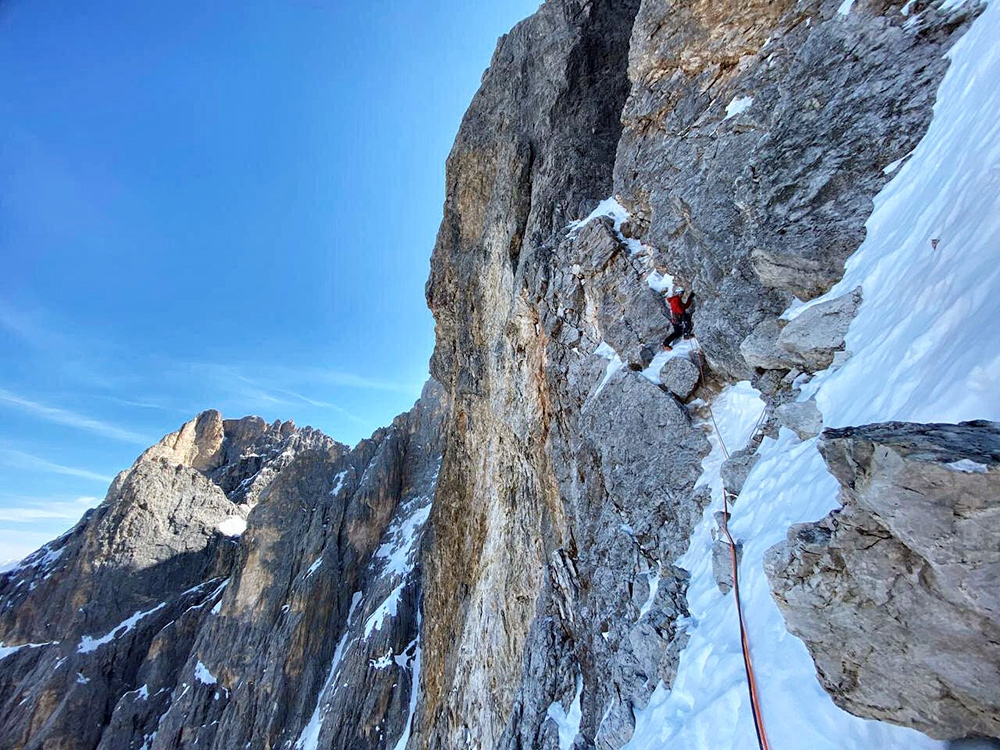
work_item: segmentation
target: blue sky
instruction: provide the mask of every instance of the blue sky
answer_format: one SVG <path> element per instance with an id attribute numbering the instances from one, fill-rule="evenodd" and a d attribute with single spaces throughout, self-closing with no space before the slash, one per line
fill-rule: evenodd
<path id="1" fill-rule="evenodd" d="M 351 445 L 411 406 L 426 376 L 434 328 L 422 294 L 444 196 L 444 163 L 457 129 L 500 35 L 537 8 L 538 2 L 468 3 L 460 0 L 376 2 L 142 3 L 13 0 L 0 5 L 0 428 L 0 562 L 26 554 L 73 524 L 86 507 L 100 502 L 113 475 L 130 464 L 142 449 L 206 408 L 218 408 L 227 418 L 253 414 L 317 427 Z"/>

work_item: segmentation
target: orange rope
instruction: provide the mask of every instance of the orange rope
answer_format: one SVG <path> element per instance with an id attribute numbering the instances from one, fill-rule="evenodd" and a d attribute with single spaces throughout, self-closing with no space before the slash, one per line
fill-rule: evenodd
<path id="1" fill-rule="evenodd" d="M 729 510 L 728 491 L 723 487 L 724 512 L 722 526 L 730 551 L 734 595 L 739 624 L 741 645 L 749 694 L 758 744 L 760 750 L 770 750 L 765 730 L 750 651 L 749 639 L 742 609 L 740 595 L 736 544 L 728 529 Z M 715 418 L 711 403 L 707 401 L 710 417 L 724 454 L 728 461 L 730 456 Z M 702 382 L 704 382 L 704 356 L 699 347 L 699 364 Z"/>
<path id="2" fill-rule="evenodd" d="M 754 671 L 751 658 L 749 640 L 746 628 L 740 599 L 738 570 L 736 545 L 728 529 L 729 508 L 727 491 L 723 489 L 724 503 L 724 513 L 722 525 L 730 551 L 734 595 L 739 622 L 740 634 L 745 670 L 758 744 L 761 750 L 769 750 L 769 745 L 766 736 Z"/>

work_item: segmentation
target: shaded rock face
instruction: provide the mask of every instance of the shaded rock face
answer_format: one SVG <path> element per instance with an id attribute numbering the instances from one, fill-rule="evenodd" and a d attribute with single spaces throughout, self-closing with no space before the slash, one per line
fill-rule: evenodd
<path id="1" fill-rule="evenodd" d="M 636 216 L 637 236 L 655 249 L 655 262 L 685 280 L 698 296 L 694 329 L 713 369 L 738 378 L 750 375 L 738 346 L 760 321 L 779 314 L 795 294 L 804 301 L 826 290 L 841 277 L 843 260 L 861 243 L 874 195 L 889 178 L 882 168 L 908 155 L 927 129 L 936 87 L 948 63 L 942 56 L 970 12 L 944 13 L 922 5 L 910 7 L 921 19 L 910 23 L 896 2 L 854 2 L 848 15 L 838 14 L 839 0 L 800 2 L 720 2 L 708 0 L 679 4 L 645 0 L 636 19 L 629 56 L 632 89 L 622 115 L 624 127 L 615 165 L 615 193 Z"/>
<path id="2" fill-rule="evenodd" d="M 687 400 L 695 390 L 700 379 L 700 373 L 699 366 L 686 357 L 673 357 L 664 364 L 660 372 L 661 385 L 681 400 Z"/>
<path id="3" fill-rule="evenodd" d="M 820 446 L 831 471 L 841 484 L 843 508 L 817 523 L 792 526 L 787 542 L 769 550 L 765 563 L 773 592 L 792 632 L 805 641 L 815 659 L 819 678 L 838 704 L 857 715 L 905 724 L 940 739 L 1000 735 L 1000 512 L 1000 423 L 968 422 L 956 425 L 891 423 L 824 431 Z"/>
<path id="4" fill-rule="evenodd" d="M 845 336 L 861 302 L 861 287 L 850 293 L 834 299 L 813 305 L 782 327 L 776 319 L 766 318 L 756 325 L 740 345 L 740 351 L 747 363 L 754 368 L 788 370 L 800 368 L 808 372 L 816 372 L 833 365 L 837 355 L 849 355 L 844 350 Z"/>
<path id="5" fill-rule="evenodd" d="M 439 466 L 441 426 L 446 408 L 441 389 L 431 382 L 415 408 L 351 450 L 316 431 L 252 418 L 224 421 L 217 412 L 206 412 L 150 449 L 115 480 L 105 501 L 69 532 L 0 578 L 0 638 L 8 649 L 0 659 L 0 746 L 122 749 L 289 747 L 301 739 L 303 747 L 378 748 L 398 739 L 407 726 L 418 650 L 419 545 Z"/>
<path id="6" fill-rule="evenodd" d="M 806 440 L 819 434 L 823 428 L 822 416 L 814 399 L 801 402 L 793 401 L 778 406 L 774 412 L 775 417 L 780 425 L 792 430 L 802 440 Z"/>

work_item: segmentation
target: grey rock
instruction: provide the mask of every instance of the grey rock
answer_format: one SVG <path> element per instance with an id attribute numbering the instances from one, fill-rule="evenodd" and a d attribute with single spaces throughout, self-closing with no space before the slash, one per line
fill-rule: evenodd
<path id="1" fill-rule="evenodd" d="M 654 354 L 652 348 L 648 346 L 644 346 L 640 352 L 640 362 L 642 369 L 647 368 L 652 362 L 654 358 Z"/>
<path id="2" fill-rule="evenodd" d="M 764 370 L 757 373 L 750 379 L 755 388 L 760 391 L 765 400 L 773 407 L 794 397 L 789 385 L 786 381 L 787 373 L 783 370 Z"/>
<path id="3" fill-rule="evenodd" d="M 662 386 L 681 400 L 686 401 L 694 392 L 700 380 L 700 368 L 688 358 L 679 356 L 668 359 L 661 369 L 659 375 Z"/>
<path id="4" fill-rule="evenodd" d="M 823 428 L 822 416 L 814 399 L 810 399 L 804 402 L 792 401 L 778 406 L 773 413 L 781 425 L 793 431 L 800 440 L 806 440 L 819 435 Z"/>
<path id="5" fill-rule="evenodd" d="M 759 459 L 759 456 L 754 449 L 742 449 L 733 453 L 729 459 L 723 463 L 719 470 L 725 490 L 735 497 L 739 495 L 750 472 Z"/>
<path id="6" fill-rule="evenodd" d="M 666 312 L 645 280 L 651 270 L 666 271 L 697 293 L 693 322 L 712 385 L 755 376 L 739 347 L 761 321 L 774 321 L 796 294 L 811 298 L 840 278 L 844 258 L 860 244 L 873 197 L 887 180 L 881 167 L 913 149 L 930 121 L 933 92 L 948 63 L 942 56 L 976 11 L 923 15 L 920 35 L 906 30 L 897 6 L 868 6 L 846 19 L 836 13 L 839 1 L 717 6 L 646 1 L 636 4 L 555 0 L 502 40 L 449 157 L 445 213 L 434 252 L 427 296 L 438 328 L 432 371 L 454 400 L 425 562 L 423 695 L 411 747 L 528 748 L 554 742 L 545 709 L 555 700 L 567 706 L 581 674 L 581 742 L 621 746 L 658 676 L 668 684 L 683 637 L 672 625 L 686 610 L 685 576 L 671 564 L 682 552 L 708 497 L 693 487 L 705 446 L 674 399 L 628 368 L 643 366 L 642 352 L 666 332 Z M 619 235 L 607 218 L 568 227 L 612 194 L 632 213 Z M 783 349 L 768 391 L 788 399 L 783 370 L 804 369 L 797 356 Z M 752 94 L 755 104 L 739 117 L 724 120 L 727 101 Z M 625 367 L 593 354 L 603 340 Z M 648 603 L 650 571 L 659 571 L 660 590 Z"/>
<path id="7" fill-rule="evenodd" d="M 732 554 L 729 544 L 723 537 L 713 542 L 712 551 L 712 564 L 713 576 L 720 591 L 724 594 L 728 594 L 733 588 L 734 581 L 732 569 Z M 737 567 L 742 559 L 743 545 L 737 540 L 736 547 Z"/>
<path id="8" fill-rule="evenodd" d="M 594 311 L 586 330 L 591 338 L 605 341 L 629 363 L 641 369 L 648 365 L 643 356 L 650 344 L 659 345 L 671 329 L 664 302 L 647 284 L 640 268 L 636 268 L 614 230 L 610 220 L 603 217 L 592 221 L 579 230 L 578 236 L 561 248 L 566 253 L 564 262 L 572 265 L 578 260 L 581 265 L 581 283 L 583 294 L 580 309 Z"/>
<path id="9" fill-rule="evenodd" d="M 777 342 L 780 347 L 790 352 L 802 365 L 804 369 L 813 372 L 824 369 L 832 364 L 835 352 L 843 348 L 845 335 L 861 301 L 861 287 L 848 294 L 810 307 L 795 318 L 782 329 Z"/>
<path id="10" fill-rule="evenodd" d="M 551 0 L 501 39 L 448 158 L 444 212 L 426 291 L 438 330 L 430 369 L 443 386 L 426 391 L 418 407 L 351 451 L 310 430 L 206 413 L 159 446 L 113 486 L 109 502 L 0 583 L 0 634 L 7 644 L 51 643 L 9 654 L 0 669 L 0 743 L 14 747 L 199 748 L 292 747 L 312 718 L 321 748 L 391 748 L 410 726 L 409 748 L 552 749 L 560 743 L 547 707 L 581 698 L 580 747 L 621 747 L 658 682 L 671 686 L 684 642 L 688 573 L 676 566 L 709 499 L 706 488 L 694 488 L 709 443 L 677 400 L 634 372 L 593 354 L 603 340 L 629 367 L 641 367 L 670 327 L 662 301 L 646 282 L 650 270 L 667 271 L 698 294 L 693 318 L 711 387 L 751 376 L 776 404 L 792 395 L 783 375 L 823 347 L 811 342 L 804 355 L 780 347 L 777 316 L 793 298 L 813 298 L 840 278 L 843 260 L 861 241 L 874 194 L 887 182 L 881 166 L 913 150 L 926 129 L 948 49 L 978 10 L 923 8 L 919 28 L 907 27 L 897 5 L 869 4 L 839 17 L 839 0 L 734 4 Z M 620 235 L 606 217 L 569 227 L 613 194 L 632 212 Z M 237 542 L 215 531 L 221 514 L 247 517 L 248 529 Z M 114 535 L 110 513 L 136 520 L 136 545 Z M 753 95 L 753 107 L 726 120 L 727 101 Z M 75 651 L 82 638 L 119 633 L 92 652 Z M 113 552 L 92 559 L 97 540 L 114 540 Z M 118 626 L 138 611 L 150 613 L 121 633 Z M 129 581 L 131 559 L 145 566 Z M 831 531 L 805 535 L 819 545 Z"/>
<path id="11" fill-rule="evenodd" d="M 115 480 L 104 503 L 88 513 L 75 529 L 25 560 L 20 567 L 0 577 L 0 637 L 6 644 L 45 643 L 41 648 L 22 648 L 5 658 L 0 673 L 0 706 L 17 697 L 15 710 L 0 712 L 0 746 L 33 748 L 220 748 L 292 744 L 315 712 L 324 717 L 319 737 L 324 747 L 375 748 L 399 738 L 410 714 L 420 592 L 417 553 L 437 474 L 446 401 L 440 387 L 430 383 L 416 408 L 351 451 L 316 431 L 252 418 L 224 421 L 217 412 L 206 412 L 150 449 Z M 340 647 L 336 680 L 358 686 L 353 691 L 328 689 L 334 651 Z M 232 518 L 247 519 L 247 529 L 237 540 L 218 529 Z M 380 606 L 392 600 L 391 614 L 378 616 Z"/>
<path id="12" fill-rule="evenodd" d="M 777 318 L 769 317 L 759 322 L 740 344 L 740 352 L 745 361 L 750 367 L 771 370 L 783 369 L 788 370 L 799 365 L 801 361 L 790 352 L 778 345 L 778 340 L 781 333 Z"/>
<path id="13" fill-rule="evenodd" d="M 830 367 L 835 370 L 841 367 L 849 360 L 852 355 L 852 352 L 845 350 L 839 350 L 834 352 Z"/>
<path id="14" fill-rule="evenodd" d="M 787 541 L 769 550 L 764 560 L 772 590 L 790 630 L 805 641 L 814 659 L 821 682 L 839 705 L 858 715 L 910 726 L 938 739 L 1000 735 L 1000 554 L 995 543 L 1000 533 L 1000 423 L 968 422 L 956 425 L 891 423 L 824 431 L 820 446 L 831 471 L 841 484 L 843 508 L 817 523 L 792 526 Z"/>
<path id="15" fill-rule="evenodd" d="M 947 64 L 940 56 L 977 10 L 959 16 L 932 10 L 921 15 L 921 34 L 913 34 L 895 5 L 871 5 L 845 19 L 835 1 L 752 3 L 736 6 L 702 3 L 680 6 L 645 0 L 636 19 L 629 56 L 629 76 L 633 85 L 622 115 L 624 126 L 615 166 L 615 193 L 636 216 L 632 222 L 636 236 L 654 249 L 656 264 L 687 281 L 699 296 L 694 329 L 713 368 L 732 378 L 750 377 L 738 346 L 762 319 L 776 317 L 795 295 L 804 300 L 818 296 L 842 276 L 844 259 L 860 245 L 875 193 L 889 179 L 882 167 L 912 150 L 929 124 L 934 93 Z M 727 103 L 744 96 L 753 98 L 752 106 L 737 117 L 726 118 Z"/>

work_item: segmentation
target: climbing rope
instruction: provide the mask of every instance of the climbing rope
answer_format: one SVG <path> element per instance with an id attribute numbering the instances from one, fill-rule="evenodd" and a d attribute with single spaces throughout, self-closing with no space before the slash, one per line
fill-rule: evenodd
<path id="1" fill-rule="evenodd" d="M 729 510 L 728 497 L 729 493 L 723 489 L 724 511 L 722 526 L 730 551 L 731 565 L 733 580 L 733 588 L 739 624 L 741 644 L 747 682 L 757 739 L 760 750 L 769 750 L 769 745 L 766 736 L 754 671 L 750 651 L 749 640 L 742 609 L 740 595 L 736 544 L 728 529 L 728 522 Z"/>
<path id="2" fill-rule="evenodd" d="M 766 735 L 754 671 L 750 651 L 749 639 L 742 610 L 739 583 L 737 555 L 737 546 L 728 529 L 730 492 L 723 487 L 724 510 L 721 527 L 729 547 L 733 582 L 733 589 L 739 625 L 741 643 L 746 677 L 757 740 L 760 750 L 771 750 Z M 710 401 L 707 402 L 710 418 L 724 454 L 728 461 L 731 457 L 714 415 Z M 701 379 L 704 383 L 704 355 L 698 343 L 698 356 Z M 755 426 L 754 433 L 763 418 L 763 412 Z"/>

